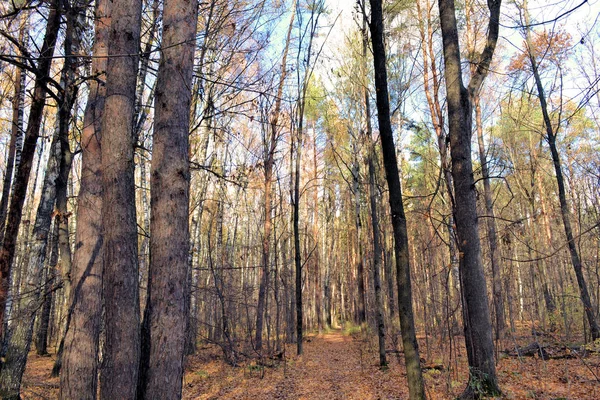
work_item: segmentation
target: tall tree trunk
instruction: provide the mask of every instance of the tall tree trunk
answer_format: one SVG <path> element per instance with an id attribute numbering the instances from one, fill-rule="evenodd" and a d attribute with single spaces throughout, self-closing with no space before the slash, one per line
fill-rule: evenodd
<path id="1" fill-rule="evenodd" d="M 164 5 L 162 52 L 157 79 L 155 105 L 155 125 L 153 137 L 153 154 L 151 168 L 151 193 L 150 250 L 151 254 L 149 270 L 147 312 L 149 337 L 143 339 L 149 344 L 148 365 L 140 380 L 142 399 L 181 399 L 186 331 L 186 322 L 188 318 L 188 262 L 190 241 L 189 226 L 189 203 L 190 181 L 189 158 L 189 128 L 191 92 L 198 4 L 195 0 L 166 0 Z"/>
<path id="2" fill-rule="evenodd" d="M 472 100 L 479 92 L 489 68 L 498 37 L 500 5 L 501 0 L 489 0 L 490 17 L 487 41 L 467 88 L 463 84 L 457 25 L 454 0 L 439 0 L 440 19 L 442 30 L 450 141 L 455 202 L 453 210 L 460 254 L 460 270 L 465 338 L 469 367 L 469 383 L 460 398 L 479 398 L 483 396 L 496 395 L 500 393 L 496 377 L 492 331 L 487 295 L 486 281 L 482 264 L 477 212 L 475 186 L 471 157 Z"/>
<path id="3" fill-rule="evenodd" d="M 363 15 L 363 25 L 362 29 L 363 43 L 363 64 L 365 71 L 364 95 L 365 109 L 366 131 L 365 143 L 368 147 L 367 159 L 369 179 L 369 193 L 371 220 L 373 239 L 373 260 L 372 264 L 373 272 L 373 282 L 375 298 L 375 308 L 379 350 L 380 366 L 383 367 L 387 365 L 385 346 L 385 327 L 383 301 L 381 285 L 382 250 L 379 227 L 379 218 L 377 208 L 377 195 L 375 163 L 376 157 L 376 145 L 372 138 L 371 109 L 367 76 L 367 60 L 368 48 L 367 19 Z"/>
<path id="4" fill-rule="evenodd" d="M 567 199 L 559 152 L 556 145 L 557 133 L 553 128 L 548 109 L 546 97 L 540 75 L 536 58 L 531 40 L 527 3 L 525 3 L 525 29 L 527 49 L 534 78 L 537 90 L 538 97 L 546 131 L 546 139 L 549 145 L 557 182 L 561 214 L 572 265 L 575 273 L 580 293 L 580 297 L 583 304 L 591 335 L 593 340 L 600 339 L 600 328 L 583 273 L 582 264 L 573 234 L 570 211 Z"/>
<path id="5" fill-rule="evenodd" d="M 295 134 L 295 140 L 292 140 L 292 147 L 295 143 L 296 149 L 292 149 L 292 154 L 296 154 L 294 173 L 293 199 L 292 203 L 293 209 L 293 226 L 294 248 L 295 282 L 295 296 L 297 355 L 303 354 L 303 318 L 302 295 L 302 268 L 299 223 L 299 211 L 300 189 L 300 174 L 302 138 L 302 118 Z"/>
<path id="6" fill-rule="evenodd" d="M 137 74 L 138 70 L 142 0 L 113 0 L 108 45 L 108 62 L 106 72 L 106 97 L 102 119 L 102 202 L 104 274 L 103 278 L 106 342 L 104 348 L 100 393 L 101 399 L 136 399 L 140 350 L 140 317 L 139 312 L 137 230 L 135 202 L 133 122 Z"/>
<path id="7" fill-rule="evenodd" d="M 379 349 L 380 366 L 385 367 L 387 363 L 385 348 L 385 328 L 382 296 L 380 270 L 382 265 L 381 256 L 382 251 L 379 228 L 379 219 L 377 209 L 377 196 L 375 162 L 375 144 L 372 139 L 372 132 L 370 120 L 370 107 L 369 102 L 368 93 L 365 89 L 365 95 L 367 122 L 367 136 L 369 149 L 368 160 L 369 184 L 369 188 L 372 228 L 373 234 L 373 261 L 372 265 L 373 271 L 373 280 L 375 299 L 375 307 Z"/>
<path id="8" fill-rule="evenodd" d="M 9 279 L 15 254 L 17 238 L 23 210 L 31 168 L 41 125 L 46 98 L 46 81 L 49 75 L 57 37 L 60 25 L 60 13 L 59 0 L 51 0 L 50 7 L 45 34 L 41 48 L 39 62 L 37 68 L 33 94 L 20 162 L 17 167 L 13 185 L 7 222 L 2 245 L 0 249 L 0 338 L 4 337 L 4 315 L 9 286 Z"/>
<path id="9" fill-rule="evenodd" d="M 490 182 L 490 176 L 483 134 L 483 127 L 479 94 L 473 100 L 475 105 L 476 127 L 479 156 L 482 172 L 484 191 L 486 215 L 486 225 L 488 237 L 492 275 L 493 302 L 495 311 L 495 335 L 497 340 L 501 338 L 506 327 L 504 308 L 504 301 L 502 292 L 501 275 L 501 267 L 499 257 L 498 241 L 497 237 L 495 216 L 493 205 L 493 195 Z"/>
<path id="10" fill-rule="evenodd" d="M 357 274 L 357 290 L 358 294 L 357 305 L 357 322 L 359 325 L 365 323 L 366 319 L 366 300 L 364 276 L 364 255 L 362 239 L 361 206 L 360 208 L 361 200 L 360 186 L 359 179 L 360 181 L 359 150 L 356 141 L 353 145 L 353 153 L 355 157 L 352 168 L 353 184 L 352 190 L 354 195 L 354 219 L 356 232 L 355 245 L 358 251 Z"/>
<path id="11" fill-rule="evenodd" d="M 68 318 L 71 294 L 71 284 L 72 256 L 69 230 L 69 221 L 70 213 L 68 212 L 67 199 L 68 181 L 72 164 L 73 154 L 70 149 L 69 145 L 68 132 L 64 132 L 65 136 L 61 136 L 61 156 L 59 170 L 59 174 L 56 184 L 56 217 L 55 222 L 57 225 L 57 243 L 58 257 L 57 264 L 62 277 L 62 292 L 64 298 L 60 307 L 61 315 Z M 64 343 L 68 327 L 68 323 L 61 324 L 60 340 L 52 372 L 52 376 L 58 376 L 62 365 L 62 357 L 64 350 Z"/>
<path id="12" fill-rule="evenodd" d="M 88 100 L 84 114 L 83 129 L 81 141 L 82 153 L 81 177 L 76 220 L 75 249 L 70 275 L 65 277 L 63 270 L 63 279 L 70 279 L 71 287 L 66 318 L 66 331 L 62 359 L 63 369 L 60 375 L 60 398 L 65 399 L 96 399 L 97 388 L 99 339 L 102 307 L 102 283 L 103 271 L 102 242 L 102 207 L 101 124 L 104 107 L 106 88 L 101 82 L 105 77 L 107 61 L 108 32 L 110 25 L 110 0 L 97 0 L 95 16 L 95 40 L 93 49 L 92 74 L 96 79 L 90 81 Z"/>
<path id="13" fill-rule="evenodd" d="M 375 77 L 376 99 L 380 135 L 384 164 L 389 192 L 389 200 L 394 237 L 399 305 L 399 314 L 409 390 L 410 399 L 425 399 L 424 383 L 421 370 L 418 344 L 414 324 L 407 230 L 397 161 L 390 116 L 385 45 L 383 39 L 384 33 L 382 0 L 370 0 L 371 10 L 370 28 L 373 51 Z"/>

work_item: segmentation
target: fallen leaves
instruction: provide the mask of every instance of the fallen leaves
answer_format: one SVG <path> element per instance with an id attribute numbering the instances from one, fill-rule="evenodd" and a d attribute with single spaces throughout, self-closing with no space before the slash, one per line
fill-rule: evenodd
<path id="1" fill-rule="evenodd" d="M 311 337 L 304 347 L 305 353 L 300 357 L 294 356 L 295 345 L 289 345 L 279 361 L 271 362 L 265 366 L 254 360 L 248 360 L 239 367 L 232 367 L 221 360 L 219 347 L 206 346 L 195 355 L 188 358 L 183 389 L 183 399 L 291 399 L 295 400 L 328 399 L 370 400 L 381 399 L 408 399 L 408 392 L 402 353 L 389 352 L 389 367 L 383 370 L 378 365 L 378 355 L 375 339 L 365 338 L 363 334 L 346 335 L 339 330 Z M 596 379 L 600 372 L 600 354 L 591 351 L 585 358 L 542 359 L 539 355 L 530 357 L 512 357 L 502 353 L 497 368 L 499 381 L 506 399 L 600 399 L 600 382 Z M 423 372 L 429 400 L 438 400 L 455 398 L 461 393 L 467 380 L 466 356 L 462 347 L 462 338 L 458 337 L 455 357 L 449 361 L 447 354 L 436 348 L 426 349 L 422 340 L 421 345 L 421 356 L 426 357 Z M 23 385 L 23 399 L 53 399 L 58 397 L 58 378 L 49 378 L 53 361 L 52 357 L 40 357 L 31 353 Z M 498 348 L 510 347 L 509 343 L 518 342 L 522 348 L 532 341 L 531 336 L 523 335 L 499 344 Z M 548 348 L 548 344 L 539 344 Z"/>

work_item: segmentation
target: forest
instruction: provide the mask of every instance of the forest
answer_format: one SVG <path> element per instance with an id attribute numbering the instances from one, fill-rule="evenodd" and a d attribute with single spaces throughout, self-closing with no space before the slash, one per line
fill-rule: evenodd
<path id="1" fill-rule="evenodd" d="M 0 399 L 9 399 L 553 399 L 600 399 L 600 10 L 598 0 L 354 0 L 2 0 L 0 7 Z"/>

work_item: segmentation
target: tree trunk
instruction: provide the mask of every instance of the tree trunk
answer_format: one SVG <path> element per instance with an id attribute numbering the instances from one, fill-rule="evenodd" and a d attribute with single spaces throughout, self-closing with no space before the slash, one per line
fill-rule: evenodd
<path id="1" fill-rule="evenodd" d="M 365 93 L 367 116 L 367 130 L 369 150 L 368 161 L 370 202 L 373 237 L 373 281 L 375 297 L 375 304 L 376 320 L 378 336 L 380 364 L 383 367 L 387 365 L 385 346 L 385 329 L 380 272 L 382 263 L 381 260 L 381 241 L 379 235 L 379 219 L 377 209 L 377 201 L 376 174 L 374 160 L 376 156 L 375 151 L 375 144 L 372 140 L 371 126 L 370 121 L 370 109 L 368 95 L 369 94 Z"/>
<path id="2" fill-rule="evenodd" d="M 357 144 L 355 142 L 353 152 L 355 157 L 352 168 L 354 203 L 354 215 L 356 234 L 355 246 L 358 251 L 357 274 L 357 287 L 358 297 L 357 301 L 358 305 L 357 310 L 357 318 L 356 322 L 360 325 L 366 322 L 366 300 L 364 276 L 364 253 L 362 243 L 362 235 L 361 210 L 360 206 L 361 202 L 360 186 L 359 182 L 360 178 L 360 171 L 358 158 L 359 156 L 359 152 Z"/>
<path id="3" fill-rule="evenodd" d="M 378 121 L 385 169 L 389 192 L 389 199 L 394 237 L 399 305 L 399 313 L 409 391 L 410 399 L 425 399 L 424 383 L 421 370 L 418 344 L 414 324 L 410 270 L 408 248 L 408 237 L 398 168 L 390 116 L 385 46 L 383 39 L 384 33 L 382 0 L 370 0 L 371 10 L 371 20 L 370 27 L 374 61 L 376 100 L 378 115 Z"/>
<path id="4" fill-rule="evenodd" d="M 55 219 L 52 229 L 51 237 L 49 238 L 50 246 L 50 252 L 49 261 L 46 266 L 44 276 L 43 297 L 42 301 L 43 305 L 40 311 L 37 329 L 35 336 L 35 343 L 36 353 L 41 356 L 48 355 L 47 346 L 48 345 L 50 317 L 52 309 L 52 305 L 54 298 L 53 294 L 56 287 L 56 277 L 55 270 L 58 259 L 58 221 Z"/>
<path id="5" fill-rule="evenodd" d="M 442 30 L 450 141 L 455 202 L 453 210 L 460 254 L 460 273 L 463 307 L 463 314 L 466 346 L 470 371 L 468 384 L 461 398 L 479 398 L 483 396 L 496 395 L 500 393 L 496 376 L 491 322 L 487 297 L 486 281 L 482 264 L 477 212 L 476 197 L 471 157 L 472 100 L 479 91 L 487 74 L 498 36 L 499 22 L 500 0 L 487 2 L 491 11 L 487 43 L 480 60 L 473 73 L 467 89 L 463 84 L 457 25 L 454 0 L 439 0 L 440 18 Z"/>
<path id="6" fill-rule="evenodd" d="M 166 0 L 164 5 L 162 42 L 163 50 L 158 71 L 155 104 L 155 125 L 153 137 L 153 154 L 151 168 L 151 193 L 150 250 L 151 254 L 149 270 L 147 312 L 149 337 L 143 339 L 149 343 L 149 349 L 147 370 L 140 380 L 142 399 L 177 399 L 181 397 L 183 375 L 186 326 L 188 314 L 188 262 L 190 241 L 189 226 L 189 200 L 190 182 L 189 159 L 189 130 L 191 91 L 198 3 L 192 0 Z"/>
<path id="7" fill-rule="evenodd" d="M 375 308 L 379 350 L 380 366 L 384 368 L 387 364 L 385 348 L 385 327 L 383 302 L 380 273 L 382 265 L 382 250 L 379 227 L 379 218 L 377 210 L 377 195 L 375 163 L 376 157 L 376 145 L 372 138 L 371 107 L 367 82 L 365 82 L 364 89 L 366 132 L 365 142 L 368 147 L 367 159 L 369 179 L 369 193 L 371 220 L 373 239 L 373 282 L 375 298 Z M 367 54 L 368 47 L 367 24 L 367 19 L 363 15 L 363 25 L 362 29 L 363 41 L 363 53 L 365 73 L 364 76 L 367 81 Z"/>
<path id="8" fill-rule="evenodd" d="M 97 388 L 99 339 L 102 307 L 102 280 L 103 272 L 102 241 L 102 183 L 101 150 L 102 131 L 101 126 L 106 90 L 100 79 L 104 78 L 107 63 L 108 29 L 110 25 L 110 2 L 106 0 L 98 0 L 96 5 L 95 40 L 93 50 L 92 75 L 99 78 L 90 81 L 88 100 L 84 114 L 84 125 L 81 141 L 82 152 L 81 171 L 81 178 L 76 220 L 75 249 L 70 275 L 62 278 L 70 279 L 71 287 L 66 318 L 66 331 L 62 358 L 63 369 L 60 375 L 60 399 L 96 399 Z"/>
<path id="9" fill-rule="evenodd" d="M 35 351 L 40 356 L 44 356 L 48 355 L 48 336 L 50 324 L 50 314 L 52 311 L 52 303 L 54 300 L 54 291 L 56 283 L 56 275 L 55 271 L 58 258 L 58 223 L 55 218 L 50 238 L 48 240 L 50 244 L 50 256 L 43 276 L 42 307 L 39 313 L 37 327 L 35 333 Z"/>
<path id="10" fill-rule="evenodd" d="M 10 207 L 3 242 L 0 251 L 0 338 L 4 337 L 4 315 L 9 286 L 9 279 L 15 254 L 17 238 L 31 169 L 42 120 L 46 97 L 46 80 L 49 75 L 57 37 L 60 25 L 60 13 L 59 0 L 52 0 L 50 4 L 50 11 L 48 16 L 46 30 L 41 49 L 28 121 L 20 163 L 17 166 L 10 203 Z"/>
<path id="11" fill-rule="evenodd" d="M 484 191 L 486 214 L 486 225 L 488 237 L 492 275 L 493 301 L 495 312 L 495 334 L 496 340 L 500 339 L 503 335 L 506 326 L 504 308 L 504 301 L 502 292 L 501 275 L 501 267 L 499 257 L 498 243 L 496 229 L 496 224 L 493 203 L 493 195 L 490 183 L 490 177 L 483 135 L 483 128 L 479 95 L 473 99 L 475 106 L 476 126 L 479 157 L 481 165 Z"/>
<path id="12" fill-rule="evenodd" d="M 302 138 L 302 127 L 301 120 L 297 131 L 295 140 L 292 141 L 292 147 L 295 142 L 296 148 L 292 150 L 292 154 L 296 154 L 294 173 L 293 200 L 292 202 L 293 210 L 293 226 L 294 248 L 295 282 L 295 298 L 297 354 L 302 356 L 303 350 L 303 318 L 302 295 L 302 268 L 299 223 L 299 211 L 300 189 L 300 174 Z"/>
<path id="13" fill-rule="evenodd" d="M 140 355 L 140 317 L 139 312 L 137 230 L 135 202 L 133 123 L 136 83 L 139 55 L 142 0 L 113 0 L 108 45 L 108 61 L 106 73 L 106 97 L 102 119 L 102 193 L 103 247 L 104 269 L 103 286 L 106 338 L 104 349 L 100 393 L 101 399 L 135 399 Z M 180 171 L 185 177 L 185 171 Z"/>

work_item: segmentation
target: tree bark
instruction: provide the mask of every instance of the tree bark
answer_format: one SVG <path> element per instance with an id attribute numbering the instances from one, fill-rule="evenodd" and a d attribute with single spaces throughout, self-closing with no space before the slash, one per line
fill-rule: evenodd
<path id="1" fill-rule="evenodd" d="M 139 55 L 142 0 L 113 0 L 112 5 L 108 44 L 108 62 L 106 72 L 106 96 L 102 121 L 102 189 L 103 251 L 104 265 L 103 287 L 105 318 L 106 342 L 104 347 L 100 394 L 101 399 L 136 399 L 140 350 L 140 321 L 139 308 L 137 232 L 135 201 L 133 122 Z"/>
<path id="2" fill-rule="evenodd" d="M 102 133 L 101 124 L 107 87 L 100 81 L 105 79 L 105 74 L 107 62 L 108 30 L 110 26 L 110 8 L 111 4 L 109 0 L 97 0 L 95 16 L 95 40 L 93 49 L 92 74 L 96 79 L 90 81 L 88 100 L 84 114 L 83 129 L 81 141 L 82 153 L 81 178 L 76 219 L 75 249 L 70 275 L 66 276 L 62 270 L 63 278 L 71 281 L 71 287 L 65 324 L 67 325 L 62 358 L 63 369 L 60 375 L 60 399 L 96 399 L 97 388 L 99 339 L 102 307 L 102 282 L 103 272 L 102 241 L 102 180 L 101 149 Z"/>
<path id="3" fill-rule="evenodd" d="M 143 339 L 149 344 L 148 365 L 140 383 L 143 399 L 181 399 L 186 331 L 186 322 L 188 318 L 188 262 L 190 241 L 189 226 L 189 203 L 190 181 L 189 158 L 189 126 L 192 79 L 198 4 L 195 0 L 166 0 L 164 5 L 162 43 L 163 50 L 158 71 L 155 102 L 155 121 L 153 139 L 153 154 L 151 168 L 151 186 L 150 257 L 147 310 L 145 314 L 148 319 L 148 337 Z"/>
<path id="4" fill-rule="evenodd" d="M 468 384 L 460 398 L 479 398 L 483 396 L 496 395 L 500 393 L 496 376 L 491 322 L 487 297 L 486 281 L 482 264 L 477 212 L 475 185 L 471 157 L 472 100 L 479 92 L 488 70 L 496 45 L 499 29 L 499 16 L 501 0 L 489 0 L 490 18 L 487 42 L 467 88 L 463 84 L 457 25 L 454 0 L 439 0 L 440 19 L 442 31 L 450 142 L 455 202 L 453 210 L 460 254 L 460 275 L 463 305 L 463 314 L 466 346 L 470 371 Z"/>
<path id="5" fill-rule="evenodd" d="M 389 192 L 389 200 L 394 234 L 400 322 L 409 390 L 409 398 L 414 399 L 425 399 L 424 383 L 421 370 L 418 344 L 414 324 L 407 230 L 401 188 L 390 115 L 385 46 L 383 39 L 384 33 L 382 0 L 370 0 L 371 12 L 370 32 L 373 49 L 377 111 L 380 135 L 384 164 Z"/>

